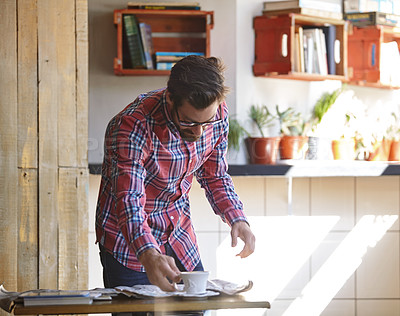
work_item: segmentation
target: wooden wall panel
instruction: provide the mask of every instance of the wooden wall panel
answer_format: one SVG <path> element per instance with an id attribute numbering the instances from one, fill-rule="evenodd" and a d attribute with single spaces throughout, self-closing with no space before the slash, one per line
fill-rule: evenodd
<path id="1" fill-rule="evenodd" d="M 21 291 L 36 288 L 85 289 L 88 285 L 88 175 L 87 152 L 88 110 L 88 85 L 87 0 L 7 0 L 0 2 L 0 34 L 2 41 L 0 48 L 0 159 L 0 215 L 0 282 L 5 284 L 6 290 Z"/>
<path id="2" fill-rule="evenodd" d="M 37 169 L 19 169 L 18 202 L 18 233 L 17 264 L 18 270 L 17 274 L 18 280 L 18 291 L 26 291 L 26 290 L 38 288 L 38 208 L 37 201 L 38 183 L 38 179 Z"/>
<path id="3" fill-rule="evenodd" d="M 38 119 L 37 64 L 37 11 L 36 0 L 25 0 L 23 1 L 18 1 L 18 92 L 18 166 L 22 168 L 37 168 L 37 151 L 38 153 L 37 144 L 38 137 L 37 124 Z"/>
<path id="4" fill-rule="evenodd" d="M 58 116 L 58 143 L 63 145 L 58 147 L 58 164 L 63 167 L 70 166 L 77 166 L 77 145 L 76 95 L 76 69 L 75 20 L 75 1 L 67 0 L 57 0 L 57 7 L 58 13 L 55 27 L 57 28 L 56 46 L 57 70 L 57 94 Z"/>
<path id="5" fill-rule="evenodd" d="M 38 188 L 38 173 L 37 169 L 38 161 L 38 117 L 37 64 L 37 7 L 36 0 L 18 1 L 18 32 L 17 36 L 18 42 L 18 168 L 18 237 L 17 260 L 17 291 L 23 291 L 38 287 L 38 200 L 37 196 Z"/>
<path id="6" fill-rule="evenodd" d="M 4 0 L 0 2 L 0 36 L 1 40 L 0 51 L 0 133 L 0 216 L 0 229 L 1 233 L 0 244 L 0 281 L 4 282 L 5 286 L 11 290 L 17 290 L 17 231 L 17 183 L 18 179 L 17 160 L 17 39 L 16 35 L 17 25 L 16 4 L 14 0 Z"/>
<path id="7" fill-rule="evenodd" d="M 89 62 L 88 55 L 89 51 L 88 42 L 88 7 L 87 0 L 76 0 L 76 65 L 77 75 L 76 82 L 77 114 L 76 118 L 77 122 L 77 135 L 80 135 L 77 139 L 77 159 L 78 167 L 87 168 L 88 164 L 88 106 L 89 102 L 88 97 L 88 68 Z"/>
<path id="8" fill-rule="evenodd" d="M 59 168 L 59 181 L 58 204 L 60 226 L 59 227 L 59 258 L 58 269 L 59 287 L 63 289 L 77 289 L 78 279 L 78 260 L 77 251 L 79 246 L 78 243 L 78 237 L 80 216 L 78 208 L 78 192 L 77 188 L 78 178 L 78 172 L 76 168 Z M 75 284 L 75 288 L 71 286 Z"/>
<path id="9" fill-rule="evenodd" d="M 38 49 L 39 81 L 38 91 L 39 97 L 39 128 L 38 132 L 39 140 L 39 249 L 39 288 L 58 288 L 57 268 L 58 258 L 58 245 L 57 241 L 58 223 L 57 197 L 58 183 L 58 131 L 57 124 L 58 114 L 57 107 L 58 95 L 57 51 L 56 47 L 57 39 L 57 29 L 58 14 L 57 5 L 58 1 L 46 0 L 38 0 Z"/>
<path id="10" fill-rule="evenodd" d="M 77 195 L 78 199 L 79 221 L 77 224 L 78 226 L 78 239 L 77 237 L 78 245 L 77 253 L 78 259 L 78 289 L 84 289 L 88 288 L 89 277 L 89 267 L 88 263 L 89 251 L 89 244 L 88 235 L 89 231 L 88 212 L 89 207 L 88 203 L 89 187 L 89 172 L 88 168 L 79 168 L 77 176 Z"/>

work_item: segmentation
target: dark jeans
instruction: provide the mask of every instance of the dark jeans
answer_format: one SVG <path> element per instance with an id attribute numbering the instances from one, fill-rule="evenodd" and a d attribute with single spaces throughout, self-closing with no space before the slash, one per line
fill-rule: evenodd
<path id="1" fill-rule="evenodd" d="M 103 267 L 103 280 L 105 288 L 113 288 L 119 286 L 123 286 L 144 285 L 151 284 L 149 281 L 145 272 L 141 272 L 135 271 L 126 267 L 120 263 L 109 253 L 105 250 L 103 246 L 99 245 L 101 263 Z M 166 255 L 173 257 L 177 266 L 180 271 L 186 271 L 169 244 L 165 244 Z M 138 312 L 136 313 L 114 313 L 113 316 L 150 316 L 154 313 Z M 182 313 L 164 314 L 162 315 L 203 315 L 203 312 L 195 313 L 191 312 L 186 313 Z M 194 270 L 197 271 L 203 271 L 204 269 L 201 260 Z"/>

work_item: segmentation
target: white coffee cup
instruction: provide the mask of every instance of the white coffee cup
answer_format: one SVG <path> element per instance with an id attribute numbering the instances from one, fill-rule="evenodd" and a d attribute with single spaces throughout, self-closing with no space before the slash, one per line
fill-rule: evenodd
<path id="1" fill-rule="evenodd" d="M 180 275 L 184 283 L 184 291 L 189 294 L 202 294 L 206 292 L 207 280 L 208 280 L 209 272 L 207 271 L 194 271 L 190 272 L 181 272 Z"/>

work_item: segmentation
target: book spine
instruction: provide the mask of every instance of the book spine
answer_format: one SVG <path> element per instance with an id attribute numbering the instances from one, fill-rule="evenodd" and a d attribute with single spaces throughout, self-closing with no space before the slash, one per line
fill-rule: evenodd
<path id="1" fill-rule="evenodd" d="M 334 25 L 327 25 L 329 26 L 325 26 L 321 27 L 321 28 L 325 35 L 326 49 L 327 57 L 328 69 L 328 73 L 332 75 L 336 75 L 335 51 L 336 31 L 336 26 Z"/>
<path id="2" fill-rule="evenodd" d="M 157 70 L 171 70 L 172 68 L 175 64 L 174 62 L 157 62 Z"/>
<path id="3" fill-rule="evenodd" d="M 396 15 L 379 12 L 361 12 L 359 13 L 349 13 L 344 15 L 344 19 L 349 21 L 355 26 L 361 27 L 365 26 L 378 25 L 383 25 L 395 27 L 400 25 L 400 16 Z"/>
<path id="4" fill-rule="evenodd" d="M 136 9 L 155 10 L 200 10 L 200 6 L 192 6 L 164 5 L 134 5 L 127 7 L 130 9 Z"/>
<path id="5" fill-rule="evenodd" d="M 154 52 L 152 40 L 151 27 L 150 25 L 142 22 L 143 23 L 139 23 L 139 27 L 143 46 L 143 48 L 146 64 L 147 69 L 154 69 L 153 60 L 153 54 Z"/>
<path id="6" fill-rule="evenodd" d="M 136 18 L 132 15 L 124 15 L 123 17 L 124 21 L 124 25 L 126 33 L 126 37 L 128 45 L 128 49 L 131 57 L 132 68 L 146 68 L 146 64 L 143 49 L 139 31 L 137 24 Z"/>
<path id="7" fill-rule="evenodd" d="M 174 56 L 185 57 L 191 55 L 205 56 L 204 55 L 204 53 L 200 52 L 155 52 L 156 56 Z"/>

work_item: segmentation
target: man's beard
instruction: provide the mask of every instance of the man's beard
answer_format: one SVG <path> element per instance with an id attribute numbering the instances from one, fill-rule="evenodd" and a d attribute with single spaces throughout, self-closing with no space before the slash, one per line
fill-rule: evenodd
<path id="1" fill-rule="evenodd" d="M 188 142 L 194 142 L 200 139 L 201 136 L 198 136 L 191 133 L 187 131 L 181 129 L 179 132 L 182 139 Z"/>

